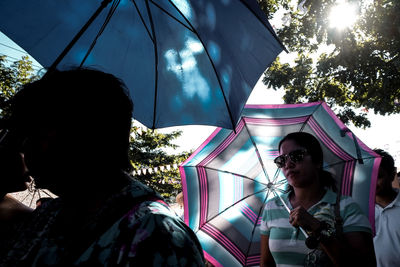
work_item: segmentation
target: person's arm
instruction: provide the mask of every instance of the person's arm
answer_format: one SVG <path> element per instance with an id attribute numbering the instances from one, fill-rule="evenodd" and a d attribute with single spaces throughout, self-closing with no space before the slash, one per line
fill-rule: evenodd
<path id="1" fill-rule="evenodd" d="M 269 248 L 269 236 L 267 235 L 261 235 L 261 254 L 260 267 L 271 267 L 276 266 L 275 262 Z"/>
<path id="2" fill-rule="evenodd" d="M 375 254 L 373 244 L 372 235 L 366 232 L 350 232 L 343 234 L 343 238 L 341 239 L 334 235 L 329 238 L 322 238 L 320 244 L 322 248 L 327 254 L 335 266 L 376 266 Z M 319 232 L 321 226 L 321 222 L 310 214 L 302 207 L 297 207 L 291 211 L 290 218 L 290 222 L 293 226 L 302 228 L 311 233 Z"/>

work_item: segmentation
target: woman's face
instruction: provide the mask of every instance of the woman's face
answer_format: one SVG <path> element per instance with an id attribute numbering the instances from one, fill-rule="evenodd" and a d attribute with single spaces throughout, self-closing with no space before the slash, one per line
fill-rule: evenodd
<path id="1" fill-rule="evenodd" d="M 298 156 L 296 163 L 291 158 L 287 156 L 285 157 L 286 161 L 282 169 L 283 173 L 287 180 L 290 185 L 296 188 L 303 188 L 308 186 L 312 184 L 318 180 L 319 170 L 318 164 L 314 163 L 310 155 L 306 151 L 303 158 L 300 161 Z M 288 155 L 289 153 L 301 150 L 305 150 L 305 148 L 299 145 L 292 140 L 286 140 L 281 144 L 280 151 L 280 155 Z"/>

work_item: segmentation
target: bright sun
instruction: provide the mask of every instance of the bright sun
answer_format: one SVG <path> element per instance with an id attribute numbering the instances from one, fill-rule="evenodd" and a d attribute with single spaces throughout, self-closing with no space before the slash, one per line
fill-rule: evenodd
<path id="1" fill-rule="evenodd" d="M 348 3 L 347 2 L 342 0 L 343 1 L 337 1 L 336 5 L 332 7 L 330 12 L 329 19 L 329 23 L 330 27 L 335 28 L 339 30 L 341 30 L 345 28 L 350 27 L 354 24 L 357 19 L 358 15 L 358 13 L 356 9 L 356 6 Z"/>

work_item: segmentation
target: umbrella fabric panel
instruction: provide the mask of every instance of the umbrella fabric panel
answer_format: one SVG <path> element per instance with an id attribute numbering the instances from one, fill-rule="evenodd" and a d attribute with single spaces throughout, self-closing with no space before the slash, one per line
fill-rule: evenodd
<path id="1" fill-rule="evenodd" d="M 226 139 L 227 135 L 228 137 L 231 133 L 232 132 L 223 128 L 216 128 L 208 138 L 190 155 L 188 159 L 183 162 L 180 166 L 184 166 L 188 165 L 189 161 L 191 166 L 195 166 L 205 159 L 211 153 L 218 147 L 219 147 L 221 142 L 222 142 Z"/>
<path id="2" fill-rule="evenodd" d="M 257 195 L 251 196 L 251 191 L 252 184 L 250 180 L 237 178 L 235 185 L 229 186 L 224 182 L 227 177 L 219 177 L 215 170 L 206 170 L 208 173 L 206 182 L 200 184 L 198 189 L 190 188 L 188 194 L 192 199 L 194 191 L 198 191 L 205 192 L 203 186 L 207 186 L 209 191 L 208 196 L 214 196 L 218 195 L 222 198 L 208 198 L 206 203 L 203 199 L 198 201 L 201 203 L 197 208 L 200 216 L 192 216 L 194 207 L 189 205 L 189 209 L 185 209 L 185 215 L 189 212 L 189 224 L 192 228 L 196 224 L 196 229 L 196 233 L 200 239 L 203 232 L 211 236 L 213 241 L 207 238 L 207 246 L 203 248 L 207 252 L 207 247 L 213 252 L 219 247 L 218 243 L 222 243 L 223 248 L 232 252 L 241 264 L 232 266 L 242 266 L 244 260 L 249 253 L 256 255 L 259 253 L 259 243 L 255 245 L 250 245 L 251 241 L 259 242 L 259 231 L 258 228 L 260 221 L 259 215 L 262 209 L 265 198 L 265 189 Z M 185 171 L 190 170 L 194 168 L 187 167 Z M 197 197 L 201 199 L 201 196 L 195 192 Z M 196 219 L 201 223 L 195 224 Z M 255 262 L 259 263 L 259 257 Z M 229 231 L 225 231 L 228 227 Z M 210 174 L 212 171 L 214 175 Z M 203 216 L 207 217 L 202 219 Z"/>
<path id="3" fill-rule="evenodd" d="M 205 222 L 210 220 L 217 215 L 222 213 L 226 210 L 230 208 L 235 209 L 236 204 L 241 201 L 245 197 L 251 195 L 254 191 L 254 181 L 230 174 L 224 173 L 218 173 L 213 170 L 211 171 L 207 171 L 207 184 L 209 192 L 208 195 L 213 196 L 220 196 L 218 197 L 210 198 L 206 206 L 200 208 L 207 210 L 207 215 L 200 221 Z"/>
<path id="4" fill-rule="evenodd" d="M 299 104 L 283 104 L 261 105 L 246 105 L 242 113 L 242 117 L 248 117 L 253 118 L 266 119 L 270 118 L 279 121 L 280 119 L 291 118 L 305 117 L 310 115 L 320 106 L 321 102 L 311 102 L 313 103 Z"/>
<path id="5" fill-rule="evenodd" d="M 236 177 L 236 181 L 234 185 L 229 185 L 228 183 L 224 183 L 228 177 L 226 173 L 220 176 L 213 170 L 207 170 L 207 181 L 201 183 L 199 190 L 204 193 L 205 190 L 209 190 L 208 196 L 200 196 L 200 204 L 198 207 L 200 215 L 198 229 L 196 232 L 200 238 L 201 232 L 206 233 L 212 237 L 218 243 L 222 243 L 223 247 L 233 253 L 239 262 L 244 265 L 245 255 L 252 254 L 258 255 L 259 251 L 259 231 L 258 229 L 260 217 L 259 216 L 262 209 L 265 198 L 265 189 L 257 195 L 252 195 L 252 181 Z M 193 220 L 197 217 L 190 217 L 189 225 L 193 225 Z M 194 207 L 191 205 L 187 211 L 191 214 Z M 209 196 L 221 196 L 213 199 Z M 254 242 L 258 243 L 255 245 L 249 245 Z M 207 185 L 207 189 L 201 187 Z M 210 250 L 214 251 L 215 247 Z M 206 252 L 208 248 L 204 248 Z M 192 197 L 192 192 L 189 196 Z"/>
<path id="6" fill-rule="evenodd" d="M 220 244 L 207 234 L 200 231 L 196 234 L 199 240 L 202 245 L 205 258 L 215 266 L 217 267 L 228 266 L 242 266 L 237 259 L 231 254 L 226 253 L 225 247 Z"/>
<path id="7" fill-rule="evenodd" d="M 155 31 L 155 40 L 157 44 L 155 48 L 157 53 L 157 61 L 152 62 L 148 60 L 155 51 L 153 50 L 150 55 L 143 55 L 143 59 L 137 60 L 145 66 L 155 70 L 155 75 L 148 77 L 149 81 L 144 80 L 142 75 L 138 75 L 139 80 L 135 83 L 136 89 L 132 87 L 134 103 L 139 103 L 135 117 L 140 121 L 151 121 L 153 116 L 155 117 L 156 124 L 160 127 L 164 127 L 169 126 L 162 123 L 166 121 L 173 124 L 180 124 L 175 119 L 183 117 L 185 121 L 190 122 L 195 121 L 199 124 L 205 124 L 209 118 L 216 118 L 215 113 L 225 117 L 229 117 L 224 100 L 223 94 L 219 87 L 217 76 L 201 42 L 198 39 L 195 33 L 187 29 L 156 6 L 150 4 Z M 157 93 L 153 98 L 143 99 L 142 92 L 154 88 Z M 139 112 L 145 109 L 151 103 L 157 103 L 155 114 L 152 112 Z"/>
<path id="8" fill-rule="evenodd" d="M 179 168 L 182 182 L 182 187 L 186 189 L 183 190 L 184 196 L 184 221 L 189 227 L 195 231 L 199 228 L 200 208 L 201 203 L 200 198 L 200 190 L 199 192 L 200 185 L 200 181 L 197 176 L 197 170 L 195 167 L 189 166 L 184 169 L 181 165 Z M 190 207 L 189 204 L 189 196 L 190 198 Z"/>
<path id="9" fill-rule="evenodd" d="M 260 240 L 259 225 L 259 220 L 258 216 L 262 209 L 263 205 L 259 205 L 257 212 L 254 212 L 247 203 L 239 203 L 240 210 L 236 209 L 231 209 L 227 210 L 219 216 L 206 223 L 197 233 L 198 237 L 202 235 L 199 233 L 205 233 L 214 240 L 210 243 L 220 244 L 222 248 L 234 256 L 240 264 L 238 266 L 250 265 L 258 265 L 259 263 Z M 249 217 L 243 216 L 243 213 L 253 213 L 253 218 L 257 218 L 258 222 L 252 221 Z M 215 247 L 214 246 L 210 248 L 209 253 L 215 254 L 214 251 Z M 258 198 L 254 196 L 255 202 L 259 202 Z M 207 246 L 203 250 L 208 251 Z"/>
<path id="10" fill-rule="evenodd" d="M 212 221 L 219 215 L 227 216 L 227 218 L 234 217 L 239 215 L 244 216 L 245 219 L 253 223 L 258 223 L 258 215 L 259 209 L 263 204 L 265 200 L 265 186 L 263 188 L 261 183 L 257 183 L 249 179 L 245 179 L 241 177 L 225 173 L 219 173 L 214 170 L 206 170 L 200 167 L 197 170 L 200 182 L 198 190 L 199 192 L 198 197 L 201 205 L 196 206 L 190 206 L 184 211 L 189 211 L 189 215 L 192 208 L 195 209 L 200 214 L 198 219 L 199 223 L 198 227 L 200 228 L 208 222 Z M 257 186 L 262 189 L 256 192 L 254 191 Z M 195 218 L 190 217 L 190 221 Z M 234 180 L 234 182 L 230 182 L 230 180 Z"/>
<path id="11" fill-rule="evenodd" d="M 276 38 L 264 15 L 258 13 L 256 1 L 134 1 L 122 0 L 82 66 L 95 67 L 112 74 L 124 80 L 128 87 L 135 104 L 135 118 L 147 126 L 158 128 L 176 125 L 198 124 L 215 125 L 231 129 L 239 119 L 240 113 L 253 87 L 262 73 L 281 51 L 283 47 Z M 20 45 L 44 66 L 49 67 L 65 47 L 99 6 L 101 1 L 60 0 L 56 3 L 50 0 L 36 1 L 15 0 L 0 2 L 0 30 Z M 59 69 L 67 69 L 80 64 L 105 21 L 110 5 L 94 21 L 58 66 Z M 253 15 L 256 9 L 258 16 Z"/>
<path id="12" fill-rule="evenodd" d="M 364 164 L 357 164 L 354 173 L 354 180 L 351 186 L 352 198 L 358 203 L 364 203 L 364 205 L 360 205 L 361 209 L 367 214 L 373 230 L 375 227 L 375 219 L 374 212 L 376 184 L 376 179 L 378 175 L 379 166 L 382 158 L 370 158 L 368 159 L 364 159 Z M 369 179 L 371 173 L 373 173 L 372 177 L 375 177 L 375 181 Z"/>
<path id="13" fill-rule="evenodd" d="M 18 44 L 22 45 L 25 50 L 39 61 L 44 66 L 49 66 L 55 59 L 62 50 L 70 41 L 78 30 L 98 7 L 98 1 L 80 1 L 76 0 L 68 1 L 47 1 L 47 3 L 30 0 L 15 0 L 13 1 L 0 1 L 0 8 L 2 16 L 0 16 L 0 30 L 13 40 Z M 46 52 L 41 51 L 41 46 L 45 44 L 53 44 L 51 45 L 46 45 Z M 68 2 L 81 3 L 69 5 Z M 61 28 L 64 34 L 59 34 Z"/>

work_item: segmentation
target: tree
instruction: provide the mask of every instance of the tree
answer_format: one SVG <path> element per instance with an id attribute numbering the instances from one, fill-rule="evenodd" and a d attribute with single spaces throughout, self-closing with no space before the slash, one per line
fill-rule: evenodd
<path id="1" fill-rule="evenodd" d="M 174 131 L 168 134 L 159 133 L 157 130 L 145 129 L 135 126 L 132 129 L 129 155 L 133 168 L 135 171 L 162 166 L 172 165 L 181 163 L 189 157 L 190 152 L 184 152 L 174 155 L 169 154 L 164 151 L 163 148 L 171 148 L 175 149 L 179 147 L 171 142 L 183 133 L 180 131 Z M 144 174 L 137 175 L 136 178 L 145 184 L 160 192 L 162 196 L 168 198 L 174 196 L 181 190 L 180 175 L 178 169 L 172 168 L 150 173 L 148 171 Z"/>
<path id="2" fill-rule="evenodd" d="M 329 25 L 329 14 L 336 1 L 332 0 L 304 0 L 300 1 L 282 0 L 260 0 L 261 6 L 270 19 L 276 14 L 279 7 L 284 9 L 284 17 L 285 23 L 277 29 L 277 34 L 289 51 L 298 54 L 293 63 L 282 63 L 279 58 L 275 61 L 265 73 L 264 83 L 275 90 L 281 88 L 285 89 L 284 102 L 289 103 L 320 101 L 324 100 L 333 108 L 343 122 L 347 123 L 351 121 L 357 127 L 369 127 L 370 123 L 366 117 L 366 113 L 369 108 L 382 115 L 400 113 L 400 53 L 400 1 L 396 0 L 352 0 L 346 1 L 356 6 L 361 15 L 352 27 L 339 30 Z M 321 53 L 315 58 L 318 49 L 327 46 L 331 49 Z"/>
<path id="3" fill-rule="evenodd" d="M 39 78 L 39 76 L 35 74 L 32 63 L 26 55 L 19 60 L 15 61 L 10 64 L 7 63 L 7 56 L 0 56 L 0 119 L 7 115 L 8 109 L 8 100 L 20 89 L 22 85 L 33 81 Z"/>

